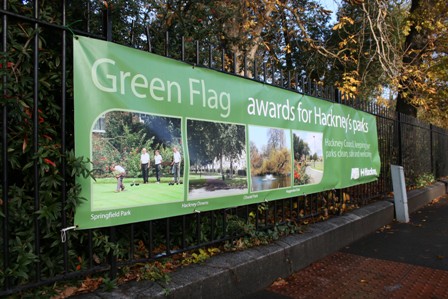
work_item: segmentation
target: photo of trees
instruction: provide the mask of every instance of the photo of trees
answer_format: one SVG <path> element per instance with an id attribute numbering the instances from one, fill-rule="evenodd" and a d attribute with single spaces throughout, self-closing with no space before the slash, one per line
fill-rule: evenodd
<path id="1" fill-rule="evenodd" d="M 251 191 L 257 191 L 282 188 L 291 186 L 291 147 L 290 134 L 288 129 L 280 129 L 256 126 L 249 126 L 250 157 L 251 181 Z"/>
<path id="2" fill-rule="evenodd" d="M 181 118 L 162 116 L 126 111 L 110 111 L 100 116 L 94 125 L 91 134 L 91 141 L 92 149 L 91 160 L 93 165 L 92 172 L 95 179 L 92 183 L 92 209 L 97 210 L 128 207 L 153 204 L 183 200 L 183 191 L 182 186 L 175 186 L 168 184 L 174 179 L 171 170 L 171 164 L 173 153 L 173 147 L 177 147 L 183 156 L 181 140 Z M 124 192 L 114 193 L 117 182 L 111 167 L 113 164 L 121 166 L 127 171 L 123 182 L 125 187 Z M 140 158 L 143 147 L 150 155 L 149 178 L 149 184 L 143 185 Z M 161 176 L 161 183 L 156 185 L 154 154 L 155 150 L 159 151 L 163 160 L 160 168 Z M 183 173 L 183 163 L 181 163 L 181 178 Z"/>
<path id="3" fill-rule="evenodd" d="M 244 125 L 231 124 L 188 119 L 187 122 L 187 142 L 190 166 L 189 181 L 189 190 L 188 199 L 192 199 L 227 196 L 229 195 L 247 193 L 247 175 L 246 148 L 246 129 Z"/>
<path id="4" fill-rule="evenodd" d="M 323 176 L 324 164 L 322 149 L 322 138 L 323 134 L 318 132 L 298 131 L 293 131 L 293 140 L 294 162 L 294 185 L 317 184 L 321 182 Z"/>

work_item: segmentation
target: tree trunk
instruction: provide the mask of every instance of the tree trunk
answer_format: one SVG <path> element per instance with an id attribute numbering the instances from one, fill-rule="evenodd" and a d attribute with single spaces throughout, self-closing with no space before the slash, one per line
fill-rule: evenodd
<path id="1" fill-rule="evenodd" d="M 220 158 L 220 170 L 222 175 L 222 179 L 225 180 L 225 176 L 223 168 L 223 156 L 221 153 Z"/>
<path id="2" fill-rule="evenodd" d="M 411 26 L 409 35 L 407 36 L 404 44 L 404 48 L 403 65 L 415 64 L 419 64 L 420 60 L 415 52 L 412 52 L 412 50 L 421 50 L 423 47 L 422 43 L 422 39 L 419 33 L 416 28 L 416 24 L 414 22 Z M 398 112 L 416 117 L 417 115 L 417 108 L 410 104 L 408 100 L 404 95 L 404 93 L 409 92 L 408 86 L 410 85 L 410 81 L 413 78 L 409 78 L 405 80 L 400 80 L 401 86 L 405 86 L 399 91 L 397 98 L 396 111 Z M 411 16 L 415 14 L 418 9 L 419 9 L 421 0 L 412 0 L 411 4 L 410 13 Z"/>

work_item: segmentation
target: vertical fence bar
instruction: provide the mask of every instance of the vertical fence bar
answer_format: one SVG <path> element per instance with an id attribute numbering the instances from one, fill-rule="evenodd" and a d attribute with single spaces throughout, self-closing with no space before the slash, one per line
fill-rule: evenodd
<path id="1" fill-rule="evenodd" d="M 168 57 L 169 55 L 169 33 L 170 32 L 166 31 L 165 36 L 165 57 Z"/>
<path id="2" fill-rule="evenodd" d="M 312 96 L 312 83 L 311 78 L 308 77 L 307 79 L 308 91 L 308 95 Z"/>
<path id="3" fill-rule="evenodd" d="M 268 223 L 269 209 L 269 203 L 267 200 L 265 203 L 266 205 L 264 211 L 264 227 L 267 227 Z"/>
<path id="4" fill-rule="evenodd" d="M 282 199 L 281 201 L 282 217 L 282 222 L 285 222 L 285 203 L 284 203 L 286 199 Z"/>
<path id="5" fill-rule="evenodd" d="M 196 44 L 196 65 L 200 65 L 200 55 L 199 42 L 197 39 Z"/>
<path id="6" fill-rule="evenodd" d="M 221 52 L 221 59 L 222 67 L 221 69 L 224 73 L 225 69 L 225 49 L 223 48 Z"/>
<path id="7" fill-rule="evenodd" d="M 263 79 L 264 83 L 268 82 L 266 81 L 267 77 L 266 79 L 267 75 L 267 63 L 265 62 L 263 62 Z"/>
<path id="8" fill-rule="evenodd" d="M 211 68 L 212 70 L 213 66 L 213 52 L 212 45 L 209 45 L 209 68 Z"/>
<path id="9" fill-rule="evenodd" d="M 104 36 L 107 41 L 112 41 L 112 28 L 111 7 L 106 3 L 108 2 L 104 2 L 105 4 L 105 9 L 103 9 L 103 32 Z M 115 278 L 117 274 L 117 262 L 116 257 L 113 250 L 111 250 L 109 254 L 109 259 L 110 269 L 109 274 L 111 279 L 115 279 Z M 115 243 L 116 241 L 116 227 L 113 226 L 109 228 L 109 234 L 111 243 Z"/>
<path id="10" fill-rule="evenodd" d="M 34 42 L 33 53 L 33 148 L 35 158 L 38 155 L 39 148 L 39 144 L 38 140 L 39 136 L 39 25 L 35 21 L 34 26 L 35 33 L 33 41 Z M 35 237 L 34 244 L 35 254 L 37 258 L 35 264 L 35 277 L 36 281 L 40 281 L 40 274 L 41 270 L 40 259 L 40 234 L 38 214 L 36 213 L 40 210 L 39 183 L 39 166 L 38 159 L 34 158 L 34 218 L 33 224 L 34 222 Z M 39 20 L 39 0 L 34 1 L 34 18 Z"/>
<path id="11" fill-rule="evenodd" d="M 104 3 L 105 7 L 104 7 L 102 12 L 103 22 L 103 35 L 107 41 L 112 41 L 112 26 L 111 13 L 111 9 L 107 2 L 105 0 Z"/>
<path id="12" fill-rule="evenodd" d="M 293 218 L 293 199 L 295 199 L 290 197 L 289 200 L 289 221 L 287 221 L 291 223 L 293 221 L 291 221 Z"/>
<path id="13" fill-rule="evenodd" d="M 182 248 L 185 249 L 186 247 L 186 217 L 184 214 L 182 217 L 182 241 L 181 239 Z"/>
<path id="14" fill-rule="evenodd" d="M 214 211 L 210 211 L 210 223 L 211 229 L 210 227 L 211 235 L 210 237 L 212 241 L 213 240 L 215 239 L 215 222 Z"/>
<path id="15" fill-rule="evenodd" d="M 247 77 L 248 73 L 247 64 L 247 57 L 245 54 L 244 59 L 244 77 Z"/>
<path id="16" fill-rule="evenodd" d="M 403 162 L 402 143 L 402 127 L 401 123 L 402 119 L 401 114 L 400 112 L 397 112 L 397 118 L 396 125 L 398 148 L 398 165 L 403 166 Z"/>
<path id="17" fill-rule="evenodd" d="M 66 186 L 67 182 L 66 165 L 66 156 L 65 158 L 66 150 L 66 88 L 66 67 L 67 63 L 66 59 L 67 57 L 66 50 L 67 46 L 66 41 L 66 30 L 62 30 L 62 50 L 61 57 L 62 55 L 61 84 L 61 168 L 63 180 L 61 185 L 62 199 L 61 197 L 62 205 L 62 213 L 61 217 L 62 227 L 63 228 L 67 227 L 66 212 Z M 68 270 L 68 251 L 67 242 L 63 242 L 64 267 L 64 271 L 67 272 Z M 64 0 L 62 2 L 62 26 L 66 27 L 66 1 Z"/>
<path id="18" fill-rule="evenodd" d="M 9 189 L 8 166 L 7 162 L 8 160 L 8 107 L 6 100 L 8 96 L 7 87 L 8 82 L 6 73 L 2 75 L 2 95 L 4 102 L 2 109 L 2 186 L 3 212 L 4 216 L 2 221 L 3 223 L 2 229 L 3 247 L 3 266 L 4 270 L 9 269 L 9 229 L 8 225 L 9 213 L 9 198 L 8 193 Z M 7 45 L 8 21 L 6 13 L 2 17 L 2 49 L 3 53 L 7 53 L 8 48 Z M 10 288 L 10 279 L 8 275 L 5 276 L 4 289 L 7 290 Z M 8 5 L 8 0 L 3 0 L 3 10 L 6 10 Z M 7 62 L 6 58 L 3 62 L 3 70 L 7 69 Z"/>
<path id="19" fill-rule="evenodd" d="M 223 216 L 222 227 L 223 237 L 224 239 L 227 235 L 227 229 L 226 231 L 227 223 L 227 219 L 226 210 L 224 209 L 222 210 Z"/>
<path id="20" fill-rule="evenodd" d="M 258 60 L 254 59 L 254 69 L 253 78 L 254 80 L 258 80 L 258 74 L 257 61 Z"/>
<path id="21" fill-rule="evenodd" d="M 255 219 L 255 229 L 258 230 L 259 226 L 259 208 L 260 204 L 256 204 Z"/>
<path id="22" fill-rule="evenodd" d="M 181 61 L 185 61 L 185 38 L 186 37 L 182 36 L 181 41 Z"/>
<path id="23" fill-rule="evenodd" d="M 88 248 L 89 260 L 89 268 L 92 268 L 93 266 L 93 250 L 92 233 L 92 229 L 89 229 L 88 232 Z"/>
<path id="24" fill-rule="evenodd" d="M 150 25 L 148 24 L 145 29 L 146 29 L 147 43 L 148 48 L 148 52 L 152 52 L 152 48 L 150 35 L 150 31 L 149 27 Z"/>
<path id="25" fill-rule="evenodd" d="M 197 243 L 195 244 L 200 244 L 201 240 L 200 231 L 201 233 L 201 219 L 200 212 L 197 212 L 195 216 L 196 216 L 196 237 Z"/>
<path id="26" fill-rule="evenodd" d="M 166 254 L 169 255 L 171 251 L 170 246 L 171 246 L 170 233 L 170 218 L 166 218 L 166 241 Z"/>
<path id="27" fill-rule="evenodd" d="M 148 221 L 149 238 L 149 257 L 152 257 L 153 255 L 154 246 L 153 245 L 153 221 Z"/>
<path id="28" fill-rule="evenodd" d="M 110 275 L 110 279 L 115 279 L 117 275 L 117 260 L 113 249 L 111 249 L 109 254 L 110 272 L 109 270 Z M 111 243 L 115 243 L 117 239 L 116 234 L 116 228 L 115 226 L 111 226 L 109 231 L 110 239 Z"/>
<path id="29" fill-rule="evenodd" d="M 280 67 L 279 72 L 279 83 L 278 85 L 282 88 L 284 88 L 284 81 L 283 83 L 284 78 L 282 69 Z"/>
<path id="30" fill-rule="evenodd" d="M 87 6 L 86 10 L 87 8 L 86 19 L 86 31 L 89 32 L 90 32 L 90 1 L 87 1 Z"/>
<path id="31" fill-rule="evenodd" d="M 274 201 L 273 204 L 274 205 L 273 210 L 273 218 L 274 226 L 277 222 L 277 212 L 278 214 L 277 207 L 277 202 L 279 201 Z"/>
<path id="32" fill-rule="evenodd" d="M 133 21 L 132 19 L 131 25 L 130 40 L 130 46 L 133 47 L 134 43 L 134 39 L 135 33 L 134 34 L 135 27 L 134 29 L 135 23 L 134 19 Z"/>
<path id="33" fill-rule="evenodd" d="M 306 94 L 305 87 L 305 78 L 302 74 L 301 81 L 301 92 L 302 94 Z"/>
<path id="34" fill-rule="evenodd" d="M 134 223 L 132 223 L 128 226 L 130 227 L 129 244 L 130 248 L 129 253 L 129 260 L 133 260 L 134 258 L 134 241 L 133 241 L 135 237 L 134 238 L 135 232 L 134 227 Z"/>
<path id="35" fill-rule="evenodd" d="M 431 172 L 435 177 L 436 173 L 435 175 L 434 161 L 434 157 L 433 159 L 435 152 L 434 154 L 433 137 L 433 127 L 431 123 L 429 127 L 430 143 L 430 170 Z"/>
<path id="36" fill-rule="evenodd" d="M 233 74 L 237 74 L 237 57 L 236 53 L 233 53 Z"/>
<path id="37" fill-rule="evenodd" d="M 299 74 L 297 73 L 296 72 L 294 77 L 295 83 L 295 85 L 293 89 L 296 91 L 299 91 Z"/>

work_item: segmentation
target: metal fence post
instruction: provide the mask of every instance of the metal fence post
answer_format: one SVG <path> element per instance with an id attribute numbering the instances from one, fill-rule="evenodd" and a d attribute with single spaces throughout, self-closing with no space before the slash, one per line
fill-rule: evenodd
<path id="1" fill-rule="evenodd" d="M 433 141 L 434 143 L 433 134 L 433 126 L 431 123 L 429 127 L 430 133 L 430 159 L 431 173 L 436 177 L 435 169 L 434 164 L 434 150 Z"/>
<path id="2" fill-rule="evenodd" d="M 35 31 L 33 41 L 33 107 L 33 151 L 37 157 L 39 150 L 39 86 L 39 25 L 36 21 L 33 26 Z M 40 210 L 39 164 L 38 159 L 34 158 L 34 211 L 35 213 L 33 222 L 34 226 L 34 245 L 35 253 L 37 258 L 35 264 L 35 279 L 37 283 L 41 278 L 40 271 L 41 273 L 40 256 L 40 223 L 37 212 Z M 39 1 L 34 1 L 34 18 L 39 20 Z"/>
<path id="3" fill-rule="evenodd" d="M 103 32 L 104 38 L 108 41 L 112 41 L 112 27 L 111 8 L 105 0 L 104 2 L 103 15 Z M 117 272 L 117 263 L 115 255 L 112 249 L 109 254 L 110 272 L 109 270 L 110 279 L 115 279 Z M 110 239 L 111 243 L 116 243 L 116 228 L 112 226 L 109 230 Z"/>
<path id="4" fill-rule="evenodd" d="M 2 108 L 2 180 L 3 215 L 4 213 L 2 230 L 3 244 L 3 266 L 4 270 L 9 269 L 9 230 L 8 226 L 9 212 L 8 204 L 9 200 L 8 195 L 9 188 L 8 173 L 8 164 L 5 162 L 8 161 L 8 105 L 5 103 Z M 6 54 L 8 49 L 7 45 L 8 23 L 7 15 L 6 14 L 2 16 L 2 51 Z M 8 83 L 7 76 L 5 73 L 2 77 L 1 87 L 2 85 L 2 97 L 5 99 L 8 95 L 7 89 L 6 87 Z M 10 279 L 6 275 L 4 287 L 7 291 L 10 287 Z M 3 9 L 7 10 L 7 0 L 3 1 Z M 5 60 L 2 62 L 5 69 L 8 62 Z"/>
<path id="5" fill-rule="evenodd" d="M 402 132 L 401 121 L 402 121 L 400 112 L 397 112 L 397 136 L 398 154 L 398 163 L 396 163 L 400 166 L 403 166 L 403 162 L 402 143 Z"/>
<path id="6" fill-rule="evenodd" d="M 103 2 L 105 6 L 102 11 L 103 21 L 103 35 L 107 41 L 112 41 L 112 24 L 111 13 L 111 9 L 107 2 L 105 1 Z"/>

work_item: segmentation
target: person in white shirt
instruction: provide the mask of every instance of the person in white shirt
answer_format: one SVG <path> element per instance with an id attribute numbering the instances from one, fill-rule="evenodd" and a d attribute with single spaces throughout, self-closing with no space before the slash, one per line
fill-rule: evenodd
<path id="1" fill-rule="evenodd" d="M 141 170 L 143 179 L 143 183 L 146 184 L 148 183 L 148 172 L 150 164 L 150 157 L 148 153 L 147 152 L 146 148 L 143 148 L 141 154 L 140 163 L 141 161 Z"/>
<path id="2" fill-rule="evenodd" d="M 113 171 L 114 175 L 117 179 L 117 183 L 116 192 L 124 191 L 125 187 L 123 183 L 123 180 L 126 174 L 126 172 L 124 168 L 122 166 L 118 165 L 112 165 L 111 170 Z"/>
<path id="3" fill-rule="evenodd" d="M 174 183 L 179 184 L 180 178 L 180 170 L 181 156 L 177 148 L 178 147 L 173 147 L 173 160 L 171 164 L 173 166 L 174 182 Z"/>
<path id="4" fill-rule="evenodd" d="M 159 150 L 156 150 L 155 152 L 154 159 L 156 175 L 156 183 L 159 184 L 160 182 L 160 177 L 161 171 L 160 169 L 162 161 L 162 156 L 160 154 Z"/>

